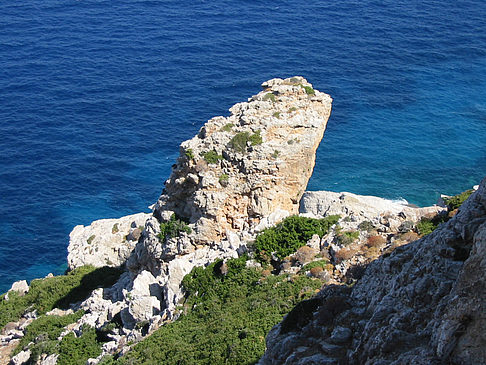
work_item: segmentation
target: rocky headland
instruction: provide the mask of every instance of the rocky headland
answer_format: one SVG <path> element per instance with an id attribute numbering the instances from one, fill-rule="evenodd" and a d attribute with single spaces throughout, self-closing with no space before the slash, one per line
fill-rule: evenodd
<path id="1" fill-rule="evenodd" d="M 205 267 L 221 259 L 218 275 L 227 275 L 229 259 L 246 258 L 246 267 L 261 273 L 262 280 L 271 275 L 280 275 L 290 282 L 299 277 L 308 277 L 321 289 L 316 296 L 297 305 L 267 336 L 267 349 L 260 364 L 320 364 L 485 363 L 484 317 L 485 287 L 482 279 L 485 273 L 486 209 L 486 179 L 458 212 L 443 205 L 420 208 L 376 197 L 330 192 L 304 192 L 316 161 L 315 154 L 324 133 L 331 110 L 332 97 L 315 89 L 301 76 L 285 79 L 272 79 L 262 84 L 263 91 L 232 107 L 229 116 L 212 118 L 202 127 L 197 136 L 181 144 L 179 156 L 152 213 L 140 213 L 118 219 L 99 220 L 86 227 L 78 226 L 71 232 L 68 259 L 69 270 L 74 273 L 88 266 L 118 270 L 116 280 L 92 288 L 83 299 L 63 305 L 53 304 L 51 311 L 28 308 L 2 327 L 0 357 L 6 363 L 12 351 L 29 334 L 28 325 L 46 316 L 76 317 L 63 326 L 57 340 L 70 337 L 81 338 L 93 328 L 103 341 L 99 355 L 88 360 L 88 364 L 97 364 L 108 354 L 123 359 L 137 343 L 183 314 L 180 308 L 189 297 L 182 280 L 197 267 Z M 287 218 L 296 215 L 317 220 L 331 218 L 333 223 L 322 235 L 314 234 L 292 253 L 282 256 L 254 248 L 256 238 Z M 17 349 L 10 362 L 15 365 L 30 362 L 53 364 L 65 361 L 36 338 Z M 33 291 L 24 281 L 15 284 L 0 304 L 5 307 Z M 428 234 L 440 222 L 439 228 Z"/>

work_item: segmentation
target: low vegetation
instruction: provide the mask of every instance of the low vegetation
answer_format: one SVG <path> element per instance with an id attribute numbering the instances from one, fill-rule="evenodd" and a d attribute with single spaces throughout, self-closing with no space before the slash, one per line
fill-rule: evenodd
<path id="1" fill-rule="evenodd" d="M 304 246 L 309 239 L 315 234 L 321 237 L 328 232 L 329 228 L 338 221 L 339 216 L 331 216 L 321 219 L 316 219 L 298 216 L 291 216 L 275 226 L 264 230 L 256 239 L 254 245 L 257 259 L 261 262 L 271 262 L 272 252 L 280 260 L 297 251 L 300 247 Z"/>
<path id="2" fill-rule="evenodd" d="M 263 98 L 264 101 L 267 101 L 276 102 L 276 96 L 272 93 L 270 92 L 266 94 Z"/>
<path id="3" fill-rule="evenodd" d="M 222 127 L 221 130 L 221 131 L 225 132 L 229 132 L 233 130 L 234 124 L 232 123 L 228 123 Z"/>
<path id="4" fill-rule="evenodd" d="M 307 86 L 301 85 L 302 89 L 303 87 L 305 91 L 308 95 L 315 95 L 315 91 L 311 86 Z"/>
<path id="5" fill-rule="evenodd" d="M 58 338 L 63 331 L 65 326 L 75 322 L 81 318 L 84 313 L 82 310 L 75 313 L 63 316 L 51 315 L 47 316 L 45 315 L 40 317 L 34 321 L 26 328 L 25 335 L 20 341 L 14 352 L 16 354 L 25 349 L 30 342 L 34 343 L 29 348 L 31 352 L 31 356 L 30 361 L 34 363 L 39 360 L 40 355 L 43 353 L 48 354 L 59 353 L 59 343 Z"/>
<path id="6" fill-rule="evenodd" d="M 335 238 L 337 244 L 344 246 L 347 246 L 353 243 L 358 240 L 359 236 L 359 231 L 338 231 L 338 233 Z"/>
<path id="7" fill-rule="evenodd" d="M 463 192 L 457 195 L 447 198 L 443 198 L 444 202 L 448 207 L 449 212 L 459 208 L 462 204 L 462 203 L 475 191 L 471 189 Z"/>
<path id="8" fill-rule="evenodd" d="M 255 364 L 265 351 L 265 338 L 269 330 L 283 318 L 298 302 L 311 296 L 322 284 L 320 280 L 309 278 L 304 275 L 291 276 L 285 275 L 273 275 L 260 268 L 246 268 L 247 256 L 225 262 L 218 261 L 205 268 L 195 268 L 184 278 L 183 285 L 186 291 L 186 299 L 181 308 L 182 314 L 178 320 L 161 328 L 152 335 L 135 346 L 132 351 L 117 361 L 123 364 Z"/>
<path id="9" fill-rule="evenodd" d="M 193 160 L 195 156 L 193 150 L 189 148 L 185 150 L 185 155 L 189 160 Z"/>
<path id="10" fill-rule="evenodd" d="M 205 152 L 202 155 L 206 162 L 210 164 L 215 164 L 219 162 L 219 161 L 223 159 L 223 156 L 218 154 L 216 151 L 212 150 Z"/>
<path id="11" fill-rule="evenodd" d="M 224 173 L 220 175 L 219 179 L 219 183 L 224 186 L 226 186 L 228 184 L 229 180 L 229 175 Z"/>
<path id="12" fill-rule="evenodd" d="M 459 207 L 464 203 L 475 190 L 470 189 L 454 196 L 447 198 L 442 198 L 447 206 L 448 210 L 448 214 L 439 214 L 432 218 L 422 218 L 416 225 L 416 230 L 419 235 L 423 236 L 432 233 L 440 224 L 448 221 Z"/>
<path id="13" fill-rule="evenodd" d="M 192 231 L 186 222 L 176 216 L 176 214 L 172 214 L 169 221 L 161 223 L 160 226 L 161 231 L 158 236 L 161 241 L 172 238 L 177 237 L 183 232 L 190 234 Z"/>
<path id="14" fill-rule="evenodd" d="M 31 311 L 36 310 L 38 314 L 43 314 L 55 308 L 67 309 L 70 303 L 74 303 L 83 300 L 88 297 L 93 289 L 101 287 L 107 287 L 114 284 L 121 274 L 121 269 L 108 267 L 98 268 L 91 266 L 83 266 L 72 271 L 64 275 L 41 279 L 37 279 L 32 281 L 28 292 L 23 297 L 13 292 L 9 293 L 9 299 L 5 301 L 5 295 L 0 296 L 0 328 L 4 327 L 7 322 L 16 321 L 25 313 Z"/>
<path id="15" fill-rule="evenodd" d="M 324 269 L 329 264 L 328 260 L 316 260 L 318 261 L 314 261 L 307 264 L 302 267 L 301 271 L 305 272 L 317 267 L 323 268 Z"/>
<path id="16" fill-rule="evenodd" d="M 230 141 L 229 146 L 233 149 L 241 153 L 245 153 L 248 143 L 252 146 L 260 145 L 263 141 L 259 130 L 252 134 L 248 132 L 241 132 L 236 134 Z"/>

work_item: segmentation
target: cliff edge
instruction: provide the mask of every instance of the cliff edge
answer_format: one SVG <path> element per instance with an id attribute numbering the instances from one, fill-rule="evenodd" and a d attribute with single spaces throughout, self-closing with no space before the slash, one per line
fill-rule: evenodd
<path id="1" fill-rule="evenodd" d="M 369 264 L 363 275 L 354 286 L 335 286 L 325 287 L 318 296 L 295 307 L 267 336 L 267 350 L 259 364 L 486 364 L 486 341 L 484 328 L 486 328 L 486 286 L 484 280 L 486 276 L 486 178 L 477 190 L 461 207 L 455 216 L 432 233 L 417 241 L 397 248 L 390 254 L 386 254 Z"/>

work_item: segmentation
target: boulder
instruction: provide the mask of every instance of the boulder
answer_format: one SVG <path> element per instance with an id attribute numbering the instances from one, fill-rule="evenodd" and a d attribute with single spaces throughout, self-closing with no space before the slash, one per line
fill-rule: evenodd
<path id="1" fill-rule="evenodd" d="M 145 213 L 140 213 L 115 219 L 102 219 L 93 222 L 88 226 L 77 225 L 70 234 L 70 242 L 68 248 L 68 266 L 71 271 L 79 266 L 88 265 L 92 265 L 96 267 L 109 266 L 115 267 L 123 265 L 130 255 L 136 244 L 141 234 L 140 226 L 145 226 L 145 222 L 152 215 Z"/>

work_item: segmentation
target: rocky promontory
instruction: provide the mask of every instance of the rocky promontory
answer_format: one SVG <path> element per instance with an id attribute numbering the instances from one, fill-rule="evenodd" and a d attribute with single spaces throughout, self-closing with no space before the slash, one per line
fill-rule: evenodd
<path id="1" fill-rule="evenodd" d="M 274 305 L 279 308 L 271 319 L 259 318 L 261 328 L 252 327 L 253 317 L 235 325 L 226 317 L 233 342 L 222 344 L 222 358 L 235 359 L 233 351 L 245 354 L 244 345 L 254 350 L 253 363 L 263 354 L 266 333 L 267 350 L 260 364 L 355 364 L 443 363 L 447 359 L 466 364 L 472 359 L 484 357 L 484 288 L 481 279 L 485 272 L 484 255 L 486 208 L 486 180 L 458 212 L 442 205 L 420 208 L 401 202 L 343 192 L 305 192 L 315 161 L 316 150 L 323 136 L 331 110 L 332 97 L 317 90 L 304 78 L 297 76 L 285 79 L 272 79 L 262 84 L 263 91 L 232 107 L 228 117 L 216 117 L 206 122 L 195 137 L 181 144 L 180 153 L 160 197 L 152 207 L 152 213 L 140 213 L 116 219 L 104 219 L 72 229 L 68 251 L 69 274 L 59 277 L 50 277 L 30 283 L 18 282 L 0 301 L 1 344 L 0 359 L 7 358 L 16 347 L 11 364 L 36 363 L 44 364 L 69 363 L 71 348 L 93 347 L 82 358 L 90 364 L 121 359 L 121 363 L 155 363 L 159 353 L 148 345 L 135 355 L 134 344 L 154 338 L 162 330 L 197 311 L 197 322 L 214 306 L 220 305 L 223 300 L 207 301 L 213 286 L 231 290 L 216 317 L 237 298 L 241 301 L 251 298 L 244 308 L 236 307 L 236 315 Z M 198 359 L 208 364 L 212 355 L 205 353 Z M 269 298 L 263 287 L 280 297 Z M 183 349 L 162 349 L 179 355 Z M 286 317 L 268 333 L 286 312 Z M 239 277 L 237 283 L 231 283 L 231 277 Z M 43 332 L 42 325 L 52 326 Z"/>

